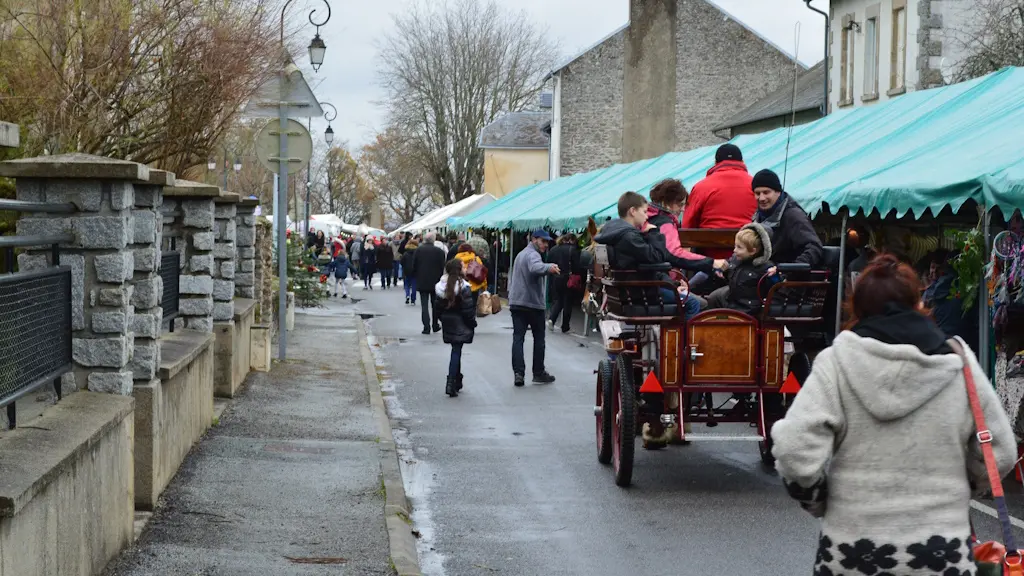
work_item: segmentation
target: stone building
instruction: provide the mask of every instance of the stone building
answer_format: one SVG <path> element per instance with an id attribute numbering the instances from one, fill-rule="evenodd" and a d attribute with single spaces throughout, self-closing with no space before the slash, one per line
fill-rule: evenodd
<path id="1" fill-rule="evenodd" d="M 552 176 L 568 175 L 630 161 L 722 142 L 712 131 L 759 99 L 793 79 L 794 58 L 709 0 L 630 0 L 630 23 L 554 70 L 549 77 L 554 86 L 550 164 Z"/>
<path id="2" fill-rule="evenodd" d="M 971 52 L 972 36 L 986 25 L 986 5 L 976 0 L 832 0 L 829 37 L 830 75 L 829 103 L 830 112 L 884 101 L 911 91 L 930 88 L 947 84 L 964 73 L 960 69 L 965 57 Z"/>

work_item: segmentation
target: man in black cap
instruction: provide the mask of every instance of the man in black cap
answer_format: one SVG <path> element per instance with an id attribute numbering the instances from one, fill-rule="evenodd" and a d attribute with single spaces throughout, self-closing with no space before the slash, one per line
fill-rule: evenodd
<path id="1" fill-rule="evenodd" d="M 542 254 L 546 251 L 552 239 L 549 233 L 540 228 L 532 233 L 530 243 L 517 256 L 513 264 L 509 288 L 509 305 L 513 323 L 512 363 L 514 372 L 514 385 L 518 387 L 525 385 L 525 369 L 524 346 L 526 331 L 530 329 L 533 336 L 533 383 L 552 383 L 556 378 L 545 370 L 545 312 L 544 287 L 545 275 L 559 275 L 560 270 L 557 265 L 543 262 Z"/>
<path id="2" fill-rule="evenodd" d="M 753 176 L 751 187 L 758 206 L 753 221 L 765 227 L 772 236 L 772 260 L 777 263 L 804 263 L 814 267 L 818 265 L 823 255 L 822 244 L 806 212 L 784 191 L 778 175 L 770 170 L 764 169 Z"/>

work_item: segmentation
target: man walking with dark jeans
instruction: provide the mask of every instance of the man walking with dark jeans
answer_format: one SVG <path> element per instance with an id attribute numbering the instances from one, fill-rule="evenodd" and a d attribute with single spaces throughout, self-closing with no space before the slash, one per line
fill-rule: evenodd
<path id="1" fill-rule="evenodd" d="M 525 385 L 525 369 L 524 346 L 526 332 L 529 327 L 533 337 L 533 383 L 550 383 L 555 381 L 555 377 L 546 372 L 544 365 L 545 345 L 545 315 L 544 286 L 545 276 L 560 274 L 559 266 L 544 263 L 541 255 L 546 251 L 553 238 L 545 231 L 540 229 L 533 232 L 530 244 L 517 255 L 513 266 L 509 289 L 509 303 L 513 324 L 512 362 L 516 387 Z"/>
<path id="2" fill-rule="evenodd" d="M 423 334 L 431 334 L 431 327 L 435 333 L 440 330 L 439 318 L 434 318 L 432 323 L 430 315 L 436 299 L 434 287 L 444 273 L 446 258 L 444 251 L 434 244 L 436 237 L 434 233 L 428 233 L 424 239 L 424 243 L 415 250 L 413 261 L 413 267 L 415 271 L 417 290 L 420 294 L 422 310 Z"/>

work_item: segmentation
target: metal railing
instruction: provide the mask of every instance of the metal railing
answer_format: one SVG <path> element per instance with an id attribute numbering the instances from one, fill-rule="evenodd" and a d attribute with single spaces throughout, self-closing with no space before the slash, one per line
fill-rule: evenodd
<path id="1" fill-rule="evenodd" d="M 163 321 L 168 323 L 170 332 L 174 332 L 174 319 L 179 315 L 180 295 L 179 286 L 180 278 L 181 256 L 176 247 L 177 239 L 173 237 L 169 237 L 169 249 L 161 252 L 160 274 L 163 285 L 160 303 L 162 310 Z"/>
<path id="2" fill-rule="evenodd" d="M 12 429 L 16 427 L 16 400 L 51 381 L 59 401 L 62 397 L 61 376 L 72 370 L 72 277 L 70 267 L 59 266 L 60 244 L 73 242 L 72 234 L 55 235 L 11 236 L 0 237 L 0 249 L 5 250 L 6 274 L 0 275 L 0 406 L 6 406 L 9 425 Z M 51 268 L 29 272 L 16 272 L 15 248 L 51 246 Z M 22 212 L 57 214 L 70 214 L 76 212 L 74 204 L 50 204 L 0 199 L 0 210 Z"/>

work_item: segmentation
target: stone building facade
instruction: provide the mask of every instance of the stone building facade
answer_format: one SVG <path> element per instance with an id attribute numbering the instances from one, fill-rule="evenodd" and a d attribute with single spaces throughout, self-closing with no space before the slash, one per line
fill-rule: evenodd
<path id="1" fill-rule="evenodd" d="M 552 165 L 557 174 L 564 176 L 600 168 L 624 161 L 623 149 L 657 150 L 661 153 L 676 150 L 686 150 L 722 142 L 712 131 L 735 114 L 792 79 L 795 61 L 784 51 L 759 35 L 709 0 L 658 0 L 672 5 L 656 12 L 672 18 L 671 22 L 644 22 L 644 26 L 661 37 L 629 43 L 630 25 L 623 27 L 552 73 L 556 100 L 552 128 Z M 676 64 L 675 101 L 647 107 L 647 102 L 658 99 L 658 94 L 643 94 L 645 86 L 633 86 L 625 90 L 625 78 L 644 78 L 644 72 L 626 68 L 646 65 L 642 50 L 664 51 L 667 47 L 656 45 L 660 41 L 673 42 Z M 675 126 L 671 142 L 660 142 L 654 146 L 636 146 L 634 142 L 623 142 L 623 99 L 626 94 L 646 100 L 640 108 L 654 111 L 659 117 L 644 122 L 667 122 Z M 651 12 L 643 2 L 631 0 L 631 16 Z M 643 131 L 632 131 L 629 138 L 642 137 Z M 667 110 L 675 110 L 669 117 L 660 118 Z"/>

